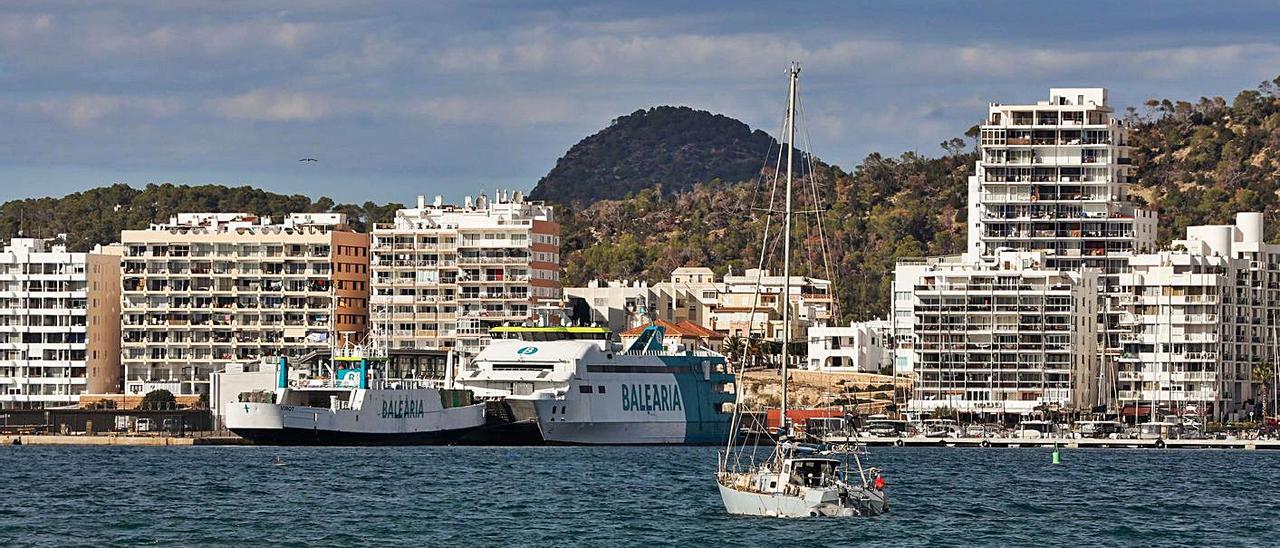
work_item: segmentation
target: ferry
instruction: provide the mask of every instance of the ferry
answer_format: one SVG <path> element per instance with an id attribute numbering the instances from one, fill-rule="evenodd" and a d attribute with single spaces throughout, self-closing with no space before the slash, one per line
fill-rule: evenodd
<path id="1" fill-rule="evenodd" d="M 395 380 L 376 378 L 370 367 L 381 360 L 356 356 L 334 356 L 334 363 L 346 366 L 327 379 L 290 379 L 288 362 L 281 357 L 277 370 L 277 382 L 274 390 L 254 390 L 237 394 L 237 400 L 223 405 L 227 429 L 255 444 L 282 445 L 415 445 L 451 443 L 485 423 L 484 403 L 474 403 L 470 391 L 435 387 L 431 381 L 412 379 Z"/>
<path id="2" fill-rule="evenodd" d="M 729 432 L 734 381 L 723 356 L 709 350 L 691 350 L 664 341 L 664 328 L 656 325 L 647 327 L 635 341 L 625 347 L 610 338 L 607 330 L 596 328 L 504 328 L 456 379 L 457 386 L 471 390 L 479 398 L 500 399 L 510 408 L 514 419 L 534 422 L 546 444 L 616 445 L 721 444 Z"/>

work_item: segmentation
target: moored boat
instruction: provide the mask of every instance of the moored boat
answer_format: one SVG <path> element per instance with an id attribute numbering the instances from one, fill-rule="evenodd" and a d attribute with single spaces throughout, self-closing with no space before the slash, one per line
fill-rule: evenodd
<path id="1" fill-rule="evenodd" d="M 727 373 L 724 357 L 710 350 L 692 350 L 665 343 L 661 326 L 649 326 L 638 339 L 625 347 L 605 338 L 553 337 L 549 340 L 495 339 L 457 380 L 459 386 L 472 388 L 483 397 L 500 397 L 516 417 L 531 417 L 545 442 L 557 444 L 630 445 L 718 444 L 727 436 L 731 415 L 723 406 L 732 400 L 732 376 Z"/>
<path id="2" fill-rule="evenodd" d="M 727 448 L 719 455 L 716 480 L 725 509 L 729 514 L 772 517 L 873 516 L 889 511 L 884 479 L 875 468 L 864 469 L 861 458 L 866 448 L 854 439 L 851 446 L 839 450 L 811 451 L 792 443 L 788 411 L 788 369 L 792 336 L 791 305 L 784 300 L 782 310 L 780 427 L 777 432 L 778 443 L 768 457 L 756 460 L 754 450 L 745 451 L 735 436 L 727 436 Z M 781 196 L 785 204 L 782 221 L 783 300 L 791 294 L 791 243 L 793 180 L 797 105 L 798 65 L 793 64 L 789 71 L 789 92 L 787 104 L 785 154 L 780 153 L 779 165 L 786 163 L 785 191 Z M 770 248 L 767 223 L 761 250 Z M 735 425 L 743 412 L 740 400 L 735 407 Z M 759 283 L 757 281 L 756 302 L 752 303 L 752 316 L 759 301 Z M 762 272 L 766 255 L 762 250 L 759 260 Z M 822 211 L 814 202 L 813 211 Z M 817 202 L 816 186 L 812 195 Z"/>
<path id="3" fill-rule="evenodd" d="M 277 371 L 278 381 L 274 390 L 257 390 L 238 394 L 238 401 L 227 404 L 224 412 L 227 429 L 256 444 L 291 445 L 411 445 L 452 443 L 460 436 L 484 424 L 484 405 L 473 402 L 469 391 L 443 388 L 430 381 L 410 379 L 397 380 L 377 378 L 370 368 L 375 359 L 356 356 L 335 356 L 334 361 L 352 366 L 324 379 L 290 379 L 287 362 L 282 358 Z"/>

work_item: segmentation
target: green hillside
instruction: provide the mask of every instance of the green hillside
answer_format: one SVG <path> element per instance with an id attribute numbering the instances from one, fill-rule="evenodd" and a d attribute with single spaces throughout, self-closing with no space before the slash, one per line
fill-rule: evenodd
<path id="1" fill-rule="evenodd" d="M 663 193 L 669 195 L 690 190 L 695 184 L 713 180 L 742 181 L 754 178 L 759 172 L 769 149 L 775 143 L 772 137 L 759 130 L 752 131 L 746 124 L 728 117 L 685 107 L 661 106 L 635 112 L 615 120 L 607 127 L 572 146 L 547 175 L 540 180 L 530 194 L 531 198 L 564 204 L 588 204 L 601 199 L 619 199 L 648 188 L 660 187 Z"/>

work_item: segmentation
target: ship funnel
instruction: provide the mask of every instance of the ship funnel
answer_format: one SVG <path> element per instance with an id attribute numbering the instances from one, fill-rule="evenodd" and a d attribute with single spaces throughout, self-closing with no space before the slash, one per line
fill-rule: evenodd
<path id="1" fill-rule="evenodd" d="M 288 368 L 287 357 L 281 356 L 278 361 L 277 382 L 277 388 L 287 388 L 288 384 Z"/>

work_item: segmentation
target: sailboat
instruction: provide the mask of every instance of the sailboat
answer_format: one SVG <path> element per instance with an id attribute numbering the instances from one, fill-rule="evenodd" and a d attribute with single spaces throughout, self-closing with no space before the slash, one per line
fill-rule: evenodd
<path id="1" fill-rule="evenodd" d="M 884 488 L 884 480 L 875 468 L 864 469 L 861 458 L 865 453 L 865 446 L 855 442 L 851 448 L 833 449 L 806 446 L 793 441 L 787 416 L 787 383 L 791 321 L 789 297 L 791 285 L 790 244 L 793 212 L 792 195 L 799 67 L 797 62 L 788 69 L 789 87 L 785 127 L 786 149 L 785 208 L 783 212 L 783 327 L 781 378 L 781 424 L 773 451 L 761 460 L 754 459 L 754 449 L 749 452 L 736 444 L 742 410 L 740 390 L 726 449 L 719 453 L 716 480 L 727 513 L 738 515 L 788 517 L 851 516 L 873 516 L 888 512 L 888 502 Z M 769 229 L 766 223 L 760 262 L 764 264 Z"/>

